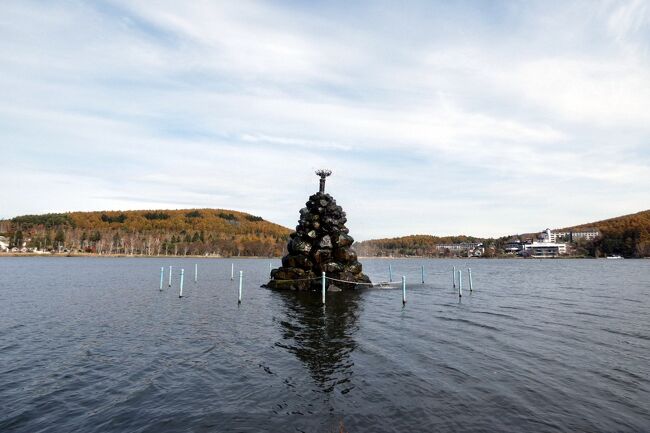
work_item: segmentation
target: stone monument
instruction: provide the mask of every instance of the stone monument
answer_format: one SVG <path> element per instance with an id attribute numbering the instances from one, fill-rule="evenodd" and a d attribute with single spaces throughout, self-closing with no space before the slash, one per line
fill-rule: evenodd
<path id="1" fill-rule="evenodd" d="M 319 192 L 309 197 L 305 208 L 301 209 L 299 223 L 295 231 L 290 236 L 287 255 L 282 258 L 282 267 L 271 270 L 271 279 L 265 287 L 287 290 L 321 290 L 321 278 L 324 271 L 328 277 L 341 281 L 326 280 L 326 285 L 330 291 L 340 289 L 348 290 L 360 287 L 358 283 L 370 283 L 369 279 L 362 271 L 362 266 L 357 259 L 357 255 L 351 247 L 354 241 L 345 225 L 347 221 L 345 212 L 336 203 L 333 197 L 325 193 L 325 180 L 331 174 L 331 170 L 319 170 L 315 172 L 320 178 Z"/>

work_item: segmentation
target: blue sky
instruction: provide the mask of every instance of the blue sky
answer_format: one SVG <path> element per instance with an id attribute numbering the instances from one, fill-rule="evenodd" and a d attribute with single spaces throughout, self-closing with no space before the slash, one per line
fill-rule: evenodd
<path id="1" fill-rule="evenodd" d="M 55 211 L 216 207 L 246 211 L 292 228 L 307 197 L 318 188 L 313 170 L 325 166 L 334 170 L 327 189 L 347 211 L 351 232 L 358 240 L 413 234 L 467 234 L 494 236 L 570 225 L 648 209 L 650 192 L 650 1 L 308 2 L 130 1 L 107 2 L 59 1 L 46 2 L 4 1 L 0 18 L 0 217 Z"/>

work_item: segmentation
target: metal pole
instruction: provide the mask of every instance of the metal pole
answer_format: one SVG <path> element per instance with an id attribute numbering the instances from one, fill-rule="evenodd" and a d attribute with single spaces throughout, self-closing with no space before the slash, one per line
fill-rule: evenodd
<path id="1" fill-rule="evenodd" d="M 471 293 L 473 290 L 473 286 L 472 275 L 471 268 L 468 268 L 469 287 Z"/>
<path id="2" fill-rule="evenodd" d="M 324 272 L 322 272 L 322 304 L 325 304 L 326 300 L 325 298 L 326 294 L 326 273 Z"/>
<path id="3" fill-rule="evenodd" d="M 421 266 L 421 281 L 423 285 L 425 281 L 424 280 L 424 266 Z"/>
<path id="4" fill-rule="evenodd" d="M 269 272 L 270 274 L 273 268 L 272 267 L 272 262 L 269 262 Z"/>
<path id="5" fill-rule="evenodd" d="M 402 276 L 402 300 L 404 306 L 406 303 L 406 277 L 404 276 Z"/>
<path id="6" fill-rule="evenodd" d="M 457 267 L 453 266 L 452 274 L 453 288 L 457 287 L 456 286 L 456 268 Z"/>
<path id="7" fill-rule="evenodd" d="M 238 304 L 241 304 L 242 296 L 242 291 L 243 275 L 243 271 L 240 270 L 239 273 L 239 291 L 238 300 Z"/>
<path id="8" fill-rule="evenodd" d="M 172 266 L 169 266 L 169 276 L 168 287 L 171 287 L 172 283 Z"/>
<path id="9" fill-rule="evenodd" d="M 197 283 L 198 275 L 198 264 L 195 264 L 195 265 L 194 282 Z"/>
<path id="10" fill-rule="evenodd" d="M 393 265 L 389 264 L 389 282 L 392 282 L 392 266 Z"/>
<path id="11" fill-rule="evenodd" d="M 458 273 L 458 284 L 459 282 L 458 291 L 459 297 L 462 297 L 462 272 L 459 268 Z"/>
<path id="12" fill-rule="evenodd" d="M 181 269 L 180 278 L 180 285 L 179 298 L 181 298 L 183 297 L 183 293 L 184 275 L 184 269 Z"/>
<path id="13" fill-rule="evenodd" d="M 234 263 L 232 263 L 231 266 L 231 281 L 235 280 L 234 279 Z"/>
<path id="14" fill-rule="evenodd" d="M 164 273 L 164 267 L 161 267 L 160 278 L 160 284 L 159 289 L 161 292 L 163 287 Z"/>

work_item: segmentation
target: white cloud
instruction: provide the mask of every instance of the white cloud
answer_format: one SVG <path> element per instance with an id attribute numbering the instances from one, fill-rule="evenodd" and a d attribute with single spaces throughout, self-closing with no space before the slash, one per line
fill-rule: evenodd
<path id="1" fill-rule="evenodd" d="M 650 81 L 647 52 L 648 4 L 634 1 L 625 3 L 579 3 L 521 10 L 509 3 L 493 5 L 495 11 L 468 11 L 457 5 L 440 11 L 432 4 L 410 5 L 401 10 L 385 11 L 370 4 L 361 6 L 363 17 L 314 5 L 288 5 L 253 2 L 220 3 L 136 2 L 96 4 L 8 2 L 0 19 L 0 91 L 5 102 L 0 107 L 0 148 L 8 167 L 0 173 L 2 209 L 2 216 L 49 210 L 210 206 L 248 211 L 292 227 L 303 202 L 316 186 L 313 169 L 325 165 L 335 170 L 330 189 L 348 210 L 351 230 L 360 239 L 418 232 L 498 235 L 543 226 L 606 217 L 643 208 L 650 181 L 647 139 L 650 127 Z"/>

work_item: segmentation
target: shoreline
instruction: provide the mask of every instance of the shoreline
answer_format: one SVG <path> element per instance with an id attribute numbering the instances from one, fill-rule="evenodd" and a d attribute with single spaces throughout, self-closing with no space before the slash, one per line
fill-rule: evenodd
<path id="1" fill-rule="evenodd" d="M 68 253 L 0 253 L 0 258 L 5 257 L 45 257 L 68 258 L 190 258 L 213 259 L 250 259 L 254 258 L 259 259 L 279 259 L 282 257 L 254 256 L 214 256 L 192 255 L 140 255 L 118 254 L 82 254 L 76 253 L 72 254 Z"/>
<path id="2" fill-rule="evenodd" d="M 104 254 L 58 253 L 0 253 L 0 258 L 7 257 L 45 257 L 68 258 L 127 258 L 131 259 L 146 258 L 174 258 L 217 259 L 271 259 L 280 259 L 283 257 L 255 256 L 214 256 L 192 255 L 140 255 L 118 254 Z M 392 257 L 364 256 L 360 256 L 359 259 L 405 260 L 406 259 L 417 259 L 440 260 L 453 259 L 478 260 L 502 260 L 507 259 L 528 260 L 532 259 L 553 260 L 582 259 L 607 259 L 604 257 L 576 256 L 540 257 L 530 257 L 528 258 L 513 256 L 481 257 L 438 257 L 416 256 Z M 624 258 L 627 260 L 645 258 Z M 644 257 L 649 260 L 650 257 Z"/>

